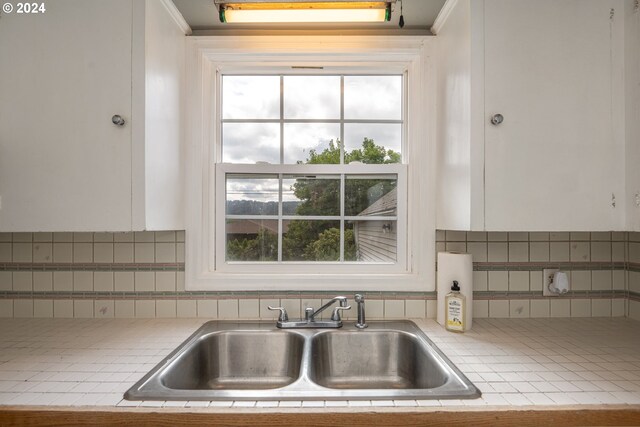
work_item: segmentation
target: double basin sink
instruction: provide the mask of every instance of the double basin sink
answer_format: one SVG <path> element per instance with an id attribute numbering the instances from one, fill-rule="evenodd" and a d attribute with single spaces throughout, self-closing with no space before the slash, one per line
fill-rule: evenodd
<path id="1" fill-rule="evenodd" d="M 412 321 L 392 321 L 370 322 L 368 329 L 357 329 L 347 321 L 342 329 L 278 329 L 271 323 L 257 323 L 212 321 L 206 323 L 150 372 L 126 392 L 125 398 L 131 400 L 247 400 L 420 399 L 475 398 L 480 396 L 480 392 L 442 353 Z"/>

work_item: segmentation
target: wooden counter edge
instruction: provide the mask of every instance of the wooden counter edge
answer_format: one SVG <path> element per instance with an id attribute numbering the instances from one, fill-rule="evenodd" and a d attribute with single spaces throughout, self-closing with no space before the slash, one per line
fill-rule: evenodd
<path id="1" fill-rule="evenodd" d="M 412 427 L 417 426 L 517 426 L 640 426 L 640 405 L 595 405 L 587 406 L 456 407 L 386 408 L 174 408 L 86 407 L 8 406 L 0 406 L 0 426 L 99 426 L 108 425 L 131 426 L 175 426 L 202 425 L 279 427 L 286 426 L 317 426 L 322 427 L 351 426 L 355 427 L 384 426 Z"/>

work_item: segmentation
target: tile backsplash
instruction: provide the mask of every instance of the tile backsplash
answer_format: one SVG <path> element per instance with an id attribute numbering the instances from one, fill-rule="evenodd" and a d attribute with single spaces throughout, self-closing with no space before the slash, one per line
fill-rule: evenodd
<path id="1" fill-rule="evenodd" d="M 333 292 L 186 292 L 184 286 L 184 231 L 179 231 L 124 233 L 0 233 L 0 317 L 195 317 L 229 319 L 274 319 L 274 314 L 266 309 L 267 305 L 284 305 L 292 317 L 301 316 L 306 306 L 317 306 L 332 296 Z M 436 231 L 436 251 L 457 251 L 473 253 L 474 262 L 474 317 L 592 317 L 629 316 L 640 320 L 640 233 L 467 232 Z M 367 292 L 367 318 L 436 317 L 436 292 L 389 292 Z M 571 291 L 567 296 L 542 298 L 542 268 L 560 268 L 570 275 Z M 347 320 L 355 313 L 345 312 Z"/>

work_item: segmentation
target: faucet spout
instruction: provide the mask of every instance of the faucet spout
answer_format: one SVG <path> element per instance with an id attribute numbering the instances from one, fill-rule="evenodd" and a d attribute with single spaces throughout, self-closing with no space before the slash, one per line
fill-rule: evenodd
<path id="1" fill-rule="evenodd" d="M 347 298 L 343 296 L 336 296 L 329 301 L 325 304 L 316 310 L 311 309 L 307 308 L 305 311 L 305 317 L 310 321 L 314 321 L 316 316 L 337 302 L 339 303 L 339 307 L 347 307 Z"/>
<path id="2" fill-rule="evenodd" d="M 356 294 L 354 299 L 357 304 L 357 320 L 356 325 L 355 323 L 356 328 L 363 329 L 368 327 L 366 322 L 365 315 L 364 296 L 360 294 Z"/>

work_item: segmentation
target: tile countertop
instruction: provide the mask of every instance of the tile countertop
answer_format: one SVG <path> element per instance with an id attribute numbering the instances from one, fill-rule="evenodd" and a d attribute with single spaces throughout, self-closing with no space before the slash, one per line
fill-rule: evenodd
<path id="1" fill-rule="evenodd" d="M 122 400 L 123 393 L 199 327 L 205 319 L 5 319 L 0 320 L 0 405 L 14 406 L 29 405 L 132 407 L 241 408 L 245 411 L 249 408 L 359 408 L 366 411 L 375 408 L 425 408 L 461 406 L 488 407 L 523 407 L 535 405 L 554 407 L 582 405 L 640 405 L 640 322 L 624 318 L 555 319 L 480 319 L 474 321 L 473 330 L 463 334 L 448 333 L 432 319 L 414 320 L 483 393 L 480 399 L 466 400 L 291 401 L 234 402 L 230 401 L 202 402 L 198 401 L 136 402 Z"/>

